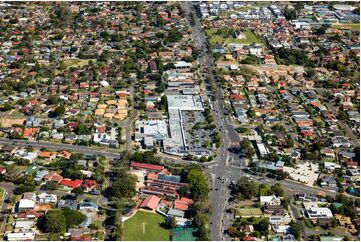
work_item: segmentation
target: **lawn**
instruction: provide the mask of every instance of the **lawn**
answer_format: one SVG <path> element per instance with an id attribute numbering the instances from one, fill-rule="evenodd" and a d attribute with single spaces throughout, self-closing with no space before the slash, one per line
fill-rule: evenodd
<path id="1" fill-rule="evenodd" d="M 241 208 L 236 210 L 236 216 L 247 217 L 259 217 L 263 215 L 262 211 L 258 208 Z"/>
<path id="2" fill-rule="evenodd" d="M 97 60 L 95 59 L 80 59 L 82 60 L 78 59 L 80 60 L 64 60 L 64 63 L 67 69 L 71 68 L 72 67 L 82 67 L 88 65 L 90 61 L 96 62 L 95 61 Z"/>
<path id="3" fill-rule="evenodd" d="M 124 233 L 123 237 L 125 241 L 170 241 L 170 231 L 159 225 L 166 221 L 164 217 L 160 215 L 142 211 L 138 211 L 135 216 L 128 220 L 124 222 Z"/>
<path id="4" fill-rule="evenodd" d="M 245 44 L 260 43 L 259 39 L 258 39 L 254 33 L 248 30 L 244 31 L 244 33 L 246 37 L 246 39 L 228 38 L 224 38 L 216 34 L 217 30 L 218 29 L 207 29 L 206 32 L 207 35 L 211 44 L 219 43 L 222 44 Z"/>
<path id="5" fill-rule="evenodd" d="M 344 24 L 332 24 L 332 26 L 331 27 L 335 29 L 341 29 L 347 27 L 345 28 L 349 28 L 350 26 L 351 30 L 356 31 L 360 31 L 360 23 L 346 23 Z"/>

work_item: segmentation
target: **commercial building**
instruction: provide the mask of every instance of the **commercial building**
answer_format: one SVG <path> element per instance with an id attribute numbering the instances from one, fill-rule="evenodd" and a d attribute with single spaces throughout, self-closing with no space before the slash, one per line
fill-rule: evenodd
<path id="1" fill-rule="evenodd" d="M 169 95 L 167 97 L 169 120 L 169 138 L 165 138 L 163 141 L 164 152 L 183 154 L 187 152 L 188 148 L 185 138 L 185 133 L 183 125 L 182 114 L 183 111 L 204 111 L 203 102 L 201 97 L 197 95 Z"/>

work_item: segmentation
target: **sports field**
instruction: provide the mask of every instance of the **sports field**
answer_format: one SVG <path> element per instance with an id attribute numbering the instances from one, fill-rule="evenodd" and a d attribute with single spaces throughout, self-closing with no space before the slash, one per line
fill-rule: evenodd
<path id="1" fill-rule="evenodd" d="M 166 221 L 164 217 L 158 214 L 150 213 L 142 211 L 138 211 L 135 216 L 124 222 L 124 231 L 123 240 L 128 241 L 170 241 L 170 231 L 159 225 Z"/>
<path id="2" fill-rule="evenodd" d="M 350 30 L 356 31 L 360 31 L 360 23 L 346 23 L 342 24 L 343 23 L 339 24 L 332 24 L 332 26 L 331 27 L 335 29 L 342 29 L 347 28 L 345 29 L 350 28 L 352 29 Z"/>

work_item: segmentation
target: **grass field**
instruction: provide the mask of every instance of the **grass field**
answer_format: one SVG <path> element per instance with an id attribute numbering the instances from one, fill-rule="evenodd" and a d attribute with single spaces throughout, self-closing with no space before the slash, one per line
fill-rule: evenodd
<path id="1" fill-rule="evenodd" d="M 72 67 L 82 67 L 88 65 L 91 60 L 94 62 L 97 60 L 95 59 L 85 59 L 81 60 L 64 60 L 64 63 L 67 68 L 68 69 Z"/>
<path id="2" fill-rule="evenodd" d="M 260 43 L 259 39 L 258 39 L 254 33 L 248 30 L 244 31 L 244 33 L 246 37 L 246 39 L 229 38 L 225 38 L 221 37 L 216 34 L 217 30 L 218 29 L 207 29 L 206 32 L 207 35 L 211 44 L 219 43 L 222 44 L 245 44 Z"/>
<path id="3" fill-rule="evenodd" d="M 344 24 L 332 24 L 332 26 L 331 27 L 335 29 L 341 29 L 346 27 L 347 28 L 351 27 L 351 30 L 356 31 L 360 31 L 360 23 L 346 23 Z"/>
<path id="4" fill-rule="evenodd" d="M 236 216 L 247 217 L 258 217 L 263 215 L 262 211 L 258 208 L 240 208 L 236 210 Z"/>
<path id="5" fill-rule="evenodd" d="M 165 220 L 163 216 L 156 214 L 140 211 L 138 211 L 135 216 L 128 220 L 124 222 L 124 231 L 123 240 L 128 241 L 170 241 L 170 231 L 160 226 Z"/>

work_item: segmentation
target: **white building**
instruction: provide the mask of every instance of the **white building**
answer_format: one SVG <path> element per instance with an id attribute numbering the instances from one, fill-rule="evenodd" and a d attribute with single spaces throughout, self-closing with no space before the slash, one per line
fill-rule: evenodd
<path id="1" fill-rule="evenodd" d="M 30 241 L 34 240 L 35 236 L 35 233 L 30 232 L 28 233 L 10 233 L 6 234 L 7 240 L 10 241 Z"/>
<path id="2" fill-rule="evenodd" d="M 57 195 L 53 194 L 43 193 L 39 194 L 38 194 L 36 198 L 37 202 L 40 203 L 46 204 L 53 203 L 57 203 Z"/>
<path id="3" fill-rule="evenodd" d="M 332 218 L 333 216 L 332 212 L 329 208 L 321 207 L 322 208 L 317 207 L 313 207 L 308 210 L 305 211 L 306 215 L 307 213 L 308 218 L 314 219 L 323 218 Z"/>
<path id="4" fill-rule="evenodd" d="M 317 203 L 315 202 L 304 202 L 303 204 L 305 208 L 305 213 L 306 217 L 311 219 L 326 218 L 332 218 L 333 216 L 332 212 L 329 208 L 323 207 L 318 207 Z"/>
<path id="5" fill-rule="evenodd" d="M 19 202 L 18 206 L 18 210 L 20 211 L 24 211 L 30 209 L 34 209 L 35 207 L 35 201 L 27 199 L 21 199 Z"/>
<path id="6" fill-rule="evenodd" d="M 280 205 L 281 203 L 281 199 L 275 195 L 271 195 L 273 196 L 260 196 L 260 201 L 261 205 Z"/>
<path id="7" fill-rule="evenodd" d="M 34 226 L 35 222 L 33 221 L 18 221 L 14 223 L 14 232 L 32 232 L 32 227 Z"/>
<path id="8" fill-rule="evenodd" d="M 118 144 L 118 132 L 117 128 L 111 128 L 110 132 L 100 133 L 94 133 L 93 136 L 93 141 L 94 143 L 109 146 L 117 146 Z"/>

